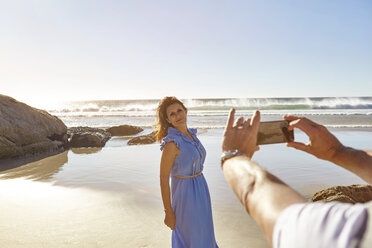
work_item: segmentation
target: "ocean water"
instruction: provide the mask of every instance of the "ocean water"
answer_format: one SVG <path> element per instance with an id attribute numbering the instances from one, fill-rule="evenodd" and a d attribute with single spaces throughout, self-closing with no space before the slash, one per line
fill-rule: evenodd
<path id="1" fill-rule="evenodd" d="M 232 107 L 237 108 L 237 116 L 250 116 L 254 110 L 259 109 L 262 115 L 262 121 L 280 120 L 284 114 L 304 116 L 332 128 L 372 128 L 372 97 L 325 97 L 321 98 L 246 98 L 240 99 L 236 98 L 224 99 L 181 99 L 189 110 L 188 115 L 188 124 L 190 127 L 207 129 L 214 128 L 223 128 L 229 111 Z M 159 98 L 154 100 L 122 100 L 92 101 L 83 101 L 67 102 L 49 106 L 45 109 L 52 114 L 57 116 L 64 121 L 68 127 L 76 126 L 107 127 L 117 125 L 128 124 L 141 126 L 145 128 L 151 128 L 155 121 L 157 104 L 158 106 Z"/>

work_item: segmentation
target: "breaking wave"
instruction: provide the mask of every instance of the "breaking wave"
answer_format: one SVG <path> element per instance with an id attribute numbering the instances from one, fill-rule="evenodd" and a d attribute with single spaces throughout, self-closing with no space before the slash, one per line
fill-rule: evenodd
<path id="1" fill-rule="evenodd" d="M 226 111 L 233 107 L 239 110 L 252 110 L 256 109 L 265 110 L 333 110 L 340 109 L 344 110 L 359 109 L 372 109 L 372 97 L 327 97 L 323 98 L 242 98 L 220 99 L 186 99 L 182 100 L 189 109 L 189 110 L 202 111 Z M 131 112 L 150 112 L 154 113 L 157 107 L 159 100 L 110 100 L 106 101 L 90 101 L 68 102 L 47 110 L 47 111 L 55 113 L 89 113 L 87 112 L 104 113 Z"/>

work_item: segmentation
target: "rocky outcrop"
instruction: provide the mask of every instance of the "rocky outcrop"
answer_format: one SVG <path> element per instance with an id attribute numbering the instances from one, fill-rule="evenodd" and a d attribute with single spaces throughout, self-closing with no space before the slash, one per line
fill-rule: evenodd
<path id="1" fill-rule="evenodd" d="M 146 144 L 150 144 L 155 143 L 156 139 L 155 138 L 155 132 L 153 132 L 147 135 L 144 135 L 136 137 L 128 141 L 128 145 L 135 145 Z"/>
<path id="2" fill-rule="evenodd" d="M 140 127 L 128 125 L 123 125 L 119 126 L 115 126 L 110 128 L 106 130 L 107 132 L 111 133 L 112 136 L 121 136 L 134 135 L 139 133 L 143 131 L 144 130 Z"/>
<path id="3" fill-rule="evenodd" d="M 354 184 L 356 185 L 342 186 L 337 186 L 325 189 L 314 194 L 310 201 L 314 202 L 319 201 L 327 202 L 334 201 L 338 201 L 346 203 L 353 203 L 351 204 L 360 203 L 364 203 L 372 200 L 372 185 L 368 185 Z"/>
<path id="4" fill-rule="evenodd" d="M 73 127 L 68 129 L 69 142 L 69 146 L 74 148 L 81 147 L 103 147 L 106 143 L 111 137 L 111 134 L 102 129 L 87 127 Z"/>
<path id="5" fill-rule="evenodd" d="M 59 150 L 63 151 L 67 141 L 67 128 L 63 122 L 55 116 L 51 115 L 45 111 L 31 107 L 10 97 L 0 94 L 0 159 L 12 158 L 31 154 L 35 154 Z"/>

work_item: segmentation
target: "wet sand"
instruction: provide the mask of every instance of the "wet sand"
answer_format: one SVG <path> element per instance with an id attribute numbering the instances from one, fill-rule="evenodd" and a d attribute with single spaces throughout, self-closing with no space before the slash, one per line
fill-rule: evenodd
<path id="1" fill-rule="evenodd" d="M 0 210 L 2 214 L 0 221 L 0 242 L 3 247 L 115 247 L 170 247 L 171 232 L 163 223 L 163 214 L 159 183 L 159 169 L 160 153 L 158 144 L 141 146 L 126 146 L 126 139 L 114 138 L 108 142 L 104 149 L 75 149 L 1 172 L 0 189 Z M 216 130 L 201 130 L 199 137 L 208 152 L 204 172 L 211 194 L 216 238 L 220 247 L 269 247 L 259 228 L 247 214 L 225 181 L 219 163 L 222 130 Z M 262 146 L 260 151 L 254 155 L 254 160 L 289 184 L 307 198 L 318 190 L 335 185 L 359 183 L 364 182 L 350 173 L 327 162 L 319 160 L 301 152 L 288 148 L 283 144 Z M 372 132 L 343 130 L 334 132 L 344 144 L 367 150 L 372 136 Z M 306 139 L 301 133 L 296 133 L 296 138 L 301 141 Z"/>

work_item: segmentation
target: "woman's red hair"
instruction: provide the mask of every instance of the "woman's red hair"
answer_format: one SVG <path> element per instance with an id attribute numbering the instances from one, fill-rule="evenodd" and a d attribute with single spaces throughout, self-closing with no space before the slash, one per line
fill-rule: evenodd
<path id="1" fill-rule="evenodd" d="M 163 138 L 167 136 L 169 127 L 173 127 L 174 126 L 167 122 L 167 111 L 166 113 L 168 106 L 169 106 L 176 103 L 180 104 L 187 113 L 187 109 L 182 102 L 175 97 L 164 97 L 159 103 L 158 107 L 157 108 L 157 119 L 155 125 L 155 137 L 158 142 L 160 142 Z"/>

